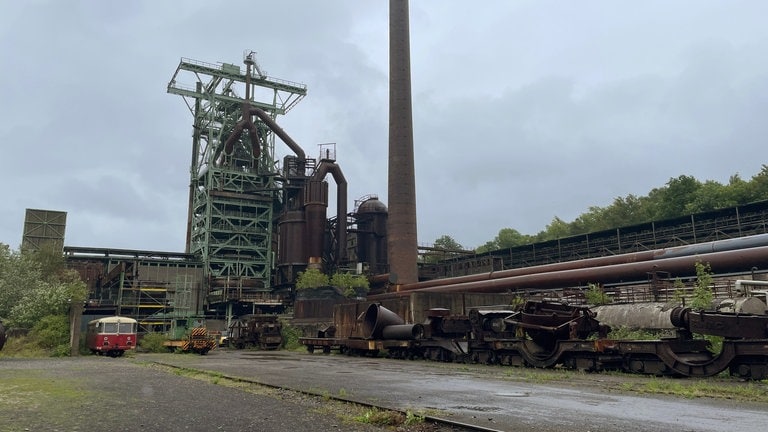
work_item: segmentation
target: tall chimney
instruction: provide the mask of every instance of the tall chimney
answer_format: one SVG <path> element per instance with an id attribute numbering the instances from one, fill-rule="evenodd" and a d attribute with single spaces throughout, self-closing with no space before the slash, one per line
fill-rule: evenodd
<path id="1" fill-rule="evenodd" d="M 411 93 L 409 30 L 409 15 L 408 0 L 390 0 L 389 32 L 390 42 L 390 51 L 389 55 L 390 69 L 388 193 L 388 239 L 387 243 L 390 274 L 396 276 L 396 284 L 406 284 L 418 282 L 417 260 L 418 256 L 415 181 Z"/>

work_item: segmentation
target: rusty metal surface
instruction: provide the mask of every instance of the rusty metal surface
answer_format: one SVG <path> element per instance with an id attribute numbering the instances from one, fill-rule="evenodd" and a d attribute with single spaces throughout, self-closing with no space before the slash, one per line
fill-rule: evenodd
<path id="1" fill-rule="evenodd" d="M 728 338 L 751 339 L 764 339 L 768 338 L 768 316 L 764 315 L 756 315 L 732 313 L 700 311 L 696 312 L 686 308 L 677 308 L 674 314 L 682 318 L 682 323 L 686 329 L 693 333 L 720 336 Z"/>
<path id="2" fill-rule="evenodd" d="M 768 234 L 762 234 L 742 238 L 730 239 L 698 244 L 622 254 L 527 267 L 510 269 L 450 278 L 438 279 L 410 284 L 400 287 L 401 291 L 419 290 L 425 288 L 494 279 L 500 279 L 517 276 L 587 268 L 607 266 L 673 258 L 719 252 L 733 251 L 757 247 L 768 246 Z"/>
<path id="3" fill-rule="evenodd" d="M 454 284 L 450 279 L 445 279 L 441 285 L 409 291 L 372 296 L 373 300 L 396 296 L 406 296 L 413 292 L 476 292 L 497 293 L 519 288 L 558 288 L 589 283 L 611 283 L 626 280 L 643 280 L 651 272 L 664 271 L 680 276 L 695 275 L 695 262 L 708 262 L 715 273 L 723 273 L 739 271 L 748 271 L 753 267 L 763 266 L 768 258 L 768 246 L 737 250 L 716 252 L 705 254 L 639 262 L 532 274 L 526 274 L 504 278 Z"/>
<path id="4" fill-rule="evenodd" d="M 336 163 L 324 160 L 319 164 L 310 184 L 313 182 L 321 182 L 327 174 L 331 174 L 337 185 L 337 206 L 336 210 L 337 218 L 335 238 L 337 248 L 335 257 L 337 263 L 346 263 L 346 254 L 347 243 L 346 239 L 347 231 L 347 182 L 340 168 Z M 327 191 L 326 192 L 326 204 L 327 206 Z M 324 233 L 324 224 L 321 233 Z M 327 189 L 327 184 L 325 183 Z"/>

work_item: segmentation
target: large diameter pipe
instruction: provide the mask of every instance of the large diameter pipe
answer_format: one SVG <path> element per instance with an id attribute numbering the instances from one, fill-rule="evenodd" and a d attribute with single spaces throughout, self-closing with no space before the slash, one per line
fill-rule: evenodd
<path id="1" fill-rule="evenodd" d="M 370 339 L 377 339 L 381 338 L 383 329 L 389 326 L 396 326 L 405 324 L 404 320 L 394 312 L 378 304 L 370 304 L 363 316 L 362 330 L 365 338 Z"/>
<path id="2" fill-rule="evenodd" d="M 337 252 L 337 262 L 342 263 L 346 262 L 347 244 L 346 238 L 347 230 L 347 182 L 339 166 L 332 162 L 324 161 L 320 163 L 312 179 L 320 182 L 329 172 L 337 185 L 337 224 L 336 228 Z"/>
<path id="3" fill-rule="evenodd" d="M 677 304 L 673 304 L 657 302 L 652 303 L 603 305 L 590 308 L 596 314 L 595 317 L 601 324 L 607 325 L 614 329 L 622 327 L 630 329 L 642 329 L 669 330 L 675 328 L 671 318 L 673 312 Z"/>
<path id="4" fill-rule="evenodd" d="M 400 287 L 400 291 L 406 291 L 432 287 L 494 279 L 498 279 L 529 274 L 546 273 L 556 271 L 595 267 L 663 259 L 724 251 L 735 250 L 764 246 L 768 246 L 768 233 L 740 238 L 722 240 L 692 245 L 680 246 L 668 248 L 571 261 L 498 271 L 414 283 Z"/>
<path id="5" fill-rule="evenodd" d="M 257 107 L 250 107 L 249 114 L 257 116 L 295 153 L 302 167 L 306 159 L 305 152 L 269 115 L 267 112 Z"/>
<path id="6" fill-rule="evenodd" d="M 424 329 L 422 324 L 401 324 L 399 325 L 390 325 L 383 328 L 381 333 L 383 339 L 402 340 L 421 340 L 424 336 Z"/>
<path id="7" fill-rule="evenodd" d="M 695 275 L 695 266 L 697 262 L 709 263 L 714 273 L 724 273 L 736 271 L 747 271 L 753 267 L 764 268 L 768 265 L 768 246 L 720 252 L 624 264 L 523 275 L 504 278 L 439 286 L 409 291 L 374 296 L 369 299 L 379 299 L 394 296 L 408 295 L 412 292 L 465 292 L 500 293 L 523 288 L 558 288 L 595 283 L 602 284 L 645 279 L 649 273 L 661 271 L 680 276 Z"/>
<path id="8" fill-rule="evenodd" d="M 388 260 L 390 267 L 390 273 L 396 275 L 397 283 L 402 284 L 414 283 L 418 281 L 417 259 L 418 255 L 415 180 L 411 94 L 409 31 L 409 12 L 407 0 L 390 0 L 389 29 L 390 42 L 389 46 L 390 80 L 389 103 L 389 147 L 388 170 L 388 203 L 389 211 L 387 233 Z"/>

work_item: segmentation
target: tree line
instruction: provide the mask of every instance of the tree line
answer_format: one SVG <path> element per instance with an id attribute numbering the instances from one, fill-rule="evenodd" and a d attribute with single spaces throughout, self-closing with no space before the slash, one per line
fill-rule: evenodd
<path id="1" fill-rule="evenodd" d="M 664 186 L 652 189 L 646 196 L 629 195 L 615 198 L 611 204 L 605 207 L 593 206 L 572 221 L 567 222 L 556 216 L 543 230 L 534 235 L 526 235 L 513 228 L 502 228 L 495 238 L 476 248 L 475 252 L 479 253 L 557 239 L 627 226 L 674 218 L 691 214 L 738 206 L 768 199 L 768 165 L 763 164 L 760 172 L 748 180 L 744 180 L 737 174 L 731 176 L 727 184 L 711 180 L 701 182 L 692 176 L 682 175 L 670 179 Z M 451 251 L 465 249 L 449 235 L 444 235 L 434 241 L 435 247 Z"/>

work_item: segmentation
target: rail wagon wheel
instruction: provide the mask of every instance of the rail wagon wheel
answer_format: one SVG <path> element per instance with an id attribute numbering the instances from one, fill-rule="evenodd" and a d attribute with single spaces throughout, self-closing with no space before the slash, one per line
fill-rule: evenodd
<path id="1" fill-rule="evenodd" d="M 740 378 L 754 380 L 764 380 L 768 378 L 768 357 L 764 356 L 749 356 L 745 358 L 738 358 L 730 364 L 729 369 L 730 374 Z"/>
<path id="2" fill-rule="evenodd" d="M 634 373 L 660 375 L 669 374 L 670 370 L 667 366 L 659 357 L 648 354 L 632 354 L 626 356 L 623 361 L 622 368 L 625 372 Z"/>
<path id="3" fill-rule="evenodd" d="M 556 343 L 552 350 L 543 349 L 541 346 L 530 340 L 526 340 L 523 344 L 520 345 L 520 353 L 526 365 L 539 368 L 549 368 L 554 366 L 559 363 L 562 355 L 562 351 L 559 343 Z"/>
<path id="4" fill-rule="evenodd" d="M 726 341 L 723 345 L 721 352 L 715 356 L 710 353 L 678 353 L 672 350 L 670 344 L 660 344 L 657 351 L 657 355 L 671 371 L 680 375 L 690 377 L 707 377 L 716 375 L 729 367 L 736 354 L 734 344 Z"/>

